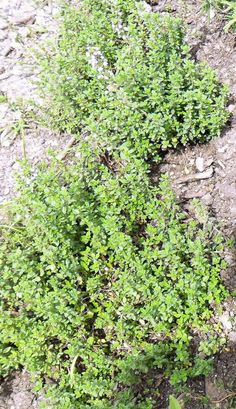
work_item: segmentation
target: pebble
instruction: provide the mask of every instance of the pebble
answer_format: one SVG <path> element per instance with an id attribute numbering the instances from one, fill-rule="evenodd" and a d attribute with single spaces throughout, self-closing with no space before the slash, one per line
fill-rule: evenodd
<path id="1" fill-rule="evenodd" d="M 230 341 L 235 343 L 236 341 L 236 331 L 231 331 L 230 333 L 229 331 L 228 337 Z"/>
<path id="2" fill-rule="evenodd" d="M 218 152 L 221 153 L 225 153 L 228 147 L 226 144 L 225 146 L 218 148 Z"/>
<path id="3" fill-rule="evenodd" d="M 226 167 L 224 163 L 222 161 L 218 160 L 218 163 L 222 169 L 225 169 Z"/>
<path id="4" fill-rule="evenodd" d="M 204 159 L 202 157 L 198 157 L 196 160 L 196 168 L 199 172 L 203 172 L 205 168 L 204 165 Z"/>
<path id="5" fill-rule="evenodd" d="M 230 316 L 228 311 L 225 311 L 219 318 L 219 320 L 223 326 L 223 327 L 225 331 L 228 331 L 232 330 L 232 324 Z"/>
<path id="6" fill-rule="evenodd" d="M 26 37 L 28 36 L 30 32 L 30 28 L 26 26 L 22 26 L 24 27 L 19 27 L 18 32 L 22 37 Z"/>
<path id="7" fill-rule="evenodd" d="M 205 205 L 210 206 L 211 206 L 213 202 L 213 198 L 210 193 L 207 193 L 206 195 L 202 197 L 202 201 Z"/>
<path id="8" fill-rule="evenodd" d="M 231 113 L 235 110 L 236 106 L 234 104 L 230 104 L 227 109 L 229 109 L 227 110 Z"/>
<path id="9" fill-rule="evenodd" d="M 219 175 L 220 177 L 225 178 L 226 175 L 225 172 L 224 172 L 219 168 L 215 168 L 215 173 Z"/>

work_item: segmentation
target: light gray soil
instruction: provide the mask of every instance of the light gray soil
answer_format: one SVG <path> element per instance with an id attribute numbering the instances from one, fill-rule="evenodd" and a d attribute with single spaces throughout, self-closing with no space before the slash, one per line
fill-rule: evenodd
<path id="1" fill-rule="evenodd" d="M 40 49 L 41 43 L 57 35 L 57 22 L 54 16 L 60 11 L 54 0 L 51 8 L 44 0 L 0 0 L 0 98 L 4 96 L 7 101 L 0 103 L 0 204 L 9 200 L 14 194 L 14 174 L 21 167 L 18 161 L 26 158 L 30 163 L 34 164 L 46 157 L 48 149 L 52 148 L 60 151 L 66 142 L 66 137 L 58 135 L 47 129 L 43 129 L 34 122 L 27 120 L 27 128 L 24 127 L 23 118 L 25 101 L 31 100 L 35 102 L 39 102 L 36 83 L 39 75 L 39 70 L 34 55 L 34 50 Z M 26 116 L 29 116 L 31 111 L 28 104 Z M 25 139 L 25 149 L 22 145 Z"/>

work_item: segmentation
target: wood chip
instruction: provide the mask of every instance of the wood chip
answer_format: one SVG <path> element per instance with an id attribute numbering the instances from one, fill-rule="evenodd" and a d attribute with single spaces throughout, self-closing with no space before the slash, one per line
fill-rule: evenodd
<path id="1" fill-rule="evenodd" d="M 13 19 L 12 23 L 17 26 L 20 25 L 32 24 L 34 23 L 36 19 L 36 15 L 35 14 L 31 15 L 33 14 L 29 15 L 26 15 L 19 18 Z"/>
<path id="2" fill-rule="evenodd" d="M 188 175 L 181 178 L 176 182 L 179 184 L 186 183 L 195 181 L 200 180 L 208 179 L 212 177 L 214 172 L 214 171 L 213 167 L 211 167 L 204 172 Z"/>

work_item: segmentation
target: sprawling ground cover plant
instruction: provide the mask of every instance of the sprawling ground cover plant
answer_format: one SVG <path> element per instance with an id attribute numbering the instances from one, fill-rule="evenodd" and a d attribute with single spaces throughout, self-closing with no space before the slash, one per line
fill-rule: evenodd
<path id="1" fill-rule="evenodd" d="M 1 352 L 0 359 L 1 374 L 5 375 L 13 368 L 24 366 L 32 373 L 45 376 L 53 382 L 51 389 L 55 408 L 152 408 L 152 402 L 140 397 L 133 386 L 139 384 L 142 373 L 148 375 L 149 369 L 158 368 L 176 384 L 209 369 L 208 356 L 215 352 L 219 344 L 217 325 L 207 324 L 215 308 L 225 296 L 225 291 L 220 282 L 219 273 L 223 265 L 219 253 L 222 247 L 220 238 L 203 229 L 194 221 L 187 222 L 177 206 L 167 181 L 163 178 L 158 188 L 151 187 L 143 163 L 135 159 L 128 163 L 116 175 L 89 154 L 82 161 L 71 166 L 54 165 L 49 169 L 43 167 L 34 181 L 28 172 L 21 191 L 21 196 L 11 210 L 9 228 L 3 230 L 0 251 L 1 290 L 0 341 Z"/>
<path id="2" fill-rule="evenodd" d="M 48 105 L 52 107 L 50 117 L 55 127 L 77 134 L 85 130 L 98 143 L 113 151 L 121 148 L 124 144 L 137 155 L 145 157 L 157 155 L 160 150 L 191 142 L 204 142 L 218 135 L 227 118 L 227 114 L 224 108 L 226 100 L 226 91 L 218 82 L 214 72 L 201 63 L 197 63 L 192 60 L 185 42 L 182 21 L 169 16 L 165 17 L 147 11 L 142 1 L 83 0 L 78 10 L 65 7 L 62 32 L 57 45 L 44 61 L 43 80 L 43 90 L 51 96 Z"/>
<path id="3" fill-rule="evenodd" d="M 226 295 L 219 274 L 224 264 L 220 256 L 222 248 L 221 238 L 206 226 L 187 220 L 177 205 L 165 176 L 156 188 L 150 183 L 147 158 L 160 155 L 161 150 L 191 141 L 205 141 L 218 134 L 227 117 L 224 107 L 227 92 L 220 86 L 211 70 L 192 61 L 184 42 L 181 21 L 148 13 L 141 1 L 127 0 L 83 0 L 78 10 L 64 7 L 63 28 L 56 48 L 44 63 L 43 86 L 50 91 L 49 116 L 54 127 L 79 135 L 83 131 L 84 140 L 79 147 L 80 158 L 67 165 L 55 162 L 50 166 L 42 165 L 35 177 L 27 168 L 20 187 L 21 194 L 9 210 L 9 226 L 2 227 L 0 247 L 1 291 L 0 304 L 0 374 L 4 376 L 13 369 L 23 366 L 39 379 L 46 379 L 53 407 L 60 409 L 112 409 L 151 409 L 154 392 L 146 395 L 139 386 L 143 375 L 151 386 L 153 370 L 159 370 L 176 385 L 209 369 L 210 357 L 222 343 L 217 325 L 210 321 L 215 309 Z"/>

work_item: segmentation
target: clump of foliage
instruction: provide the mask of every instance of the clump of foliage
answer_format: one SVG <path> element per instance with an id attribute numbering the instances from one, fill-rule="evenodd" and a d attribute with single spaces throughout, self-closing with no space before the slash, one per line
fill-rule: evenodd
<path id="1" fill-rule="evenodd" d="M 96 142 L 110 151 L 121 150 L 124 145 L 141 157 L 157 156 L 161 150 L 190 142 L 204 142 L 219 134 L 222 126 L 227 121 L 227 114 L 225 110 L 226 90 L 219 84 L 213 71 L 201 63 L 197 63 L 192 60 L 185 42 L 182 21 L 169 16 L 164 17 L 146 10 L 143 2 L 132 0 L 83 0 L 78 10 L 65 7 L 64 11 L 62 32 L 57 45 L 44 61 L 43 80 L 43 90 L 51 96 L 48 105 L 52 107 L 50 114 L 52 124 L 60 129 L 79 135 L 82 131 L 92 136 Z"/>
<path id="2" fill-rule="evenodd" d="M 143 163 L 137 160 L 127 161 L 123 168 L 116 174 L 88 154 L 81 161 L 68 166 L 54 165 L 49 169 L 44 166 L 34 180 L 27 171 L 21 190 L 21 196 L 11 209 L 9 229 L 3 229 L 0 251 L 1 281 L 0 356 L 1 374 L 5 375 L 13 368 L 24 366 L 32 373 L 47 377 L 55 383 L 50 389 L 57 408 L 152 408 L 152 402 L 135 395 L 134 385 L 140 383 L 140 376 L 154 368 L 161 368 L 175 385 L 189 377 L 204 373 L 209 369 L 208 356 L 215 352 L 219 345 L 217 326 L 207 323 L 213 313 L 213 309 L 225 297 L 225 291 L 220 282 L 219 273 L 223 265 L 219 254 L 222 246 L 220 237 L 204 230 L 194 221 L 187 222 L 176 204 L 167 180 L 163 178 L 158 189 L 150 185 Z M 198 334 L 200 341 L 192 343 L 194 334 Z"/>
<path id="3" fill-rule="evenodd" d="M 226 93 L 219 85 L 212 70 L 191 61 L 184 39 L 179 20 L 147 13 L 141 1 L 127 0 L 83 0 L 78 10 L 64 8 L 63 27 L 55 54 L 46 61 L 43 73 L 44 85 L 51 95 L 49 115 L 57 128 L 77 134 L 83 132 L 88 136 L 79 146 L 80 159 L 75 159 L 67 165 L 56 161 L 50 166 L 42 165 L 35 176 L 26 168 L 20 187 L 21 194 L 10 208 L 8 227 L 2 227 L 0 247 L 1 290 L 0 305 L 0 374 L 4 376 L 13 369 L 23 366 L 39 380 L 48 379 L 48 393 L 57 409 L 87 408 L 152 409 L 154 396 L 140 392 L 139 386 L 144 375 L 152 383 L 151 370 L 161 371 L 176 385 L 186 381 L 187 377 L 207 373 L 211 354 L 217 351 L 222 341 L 217 325 L 209 322 L 216 308 L 227 294 L 220 281 L 222 240 L 214 231 L 192 220 L 187 220 L 177 205 L 167 179 L 162 177 L 157 187 L 150 182 L 147 158 L 160 155 L 161 150 L 191 141 L 205 141 L 218 134 L 227 117 L 224 109 Z"/>

